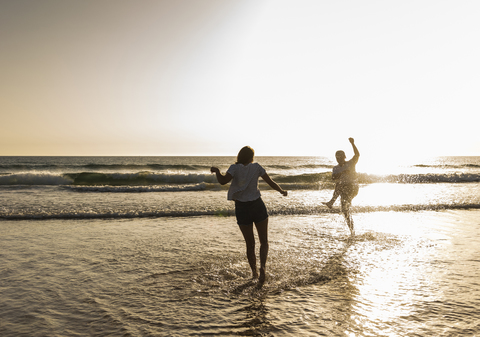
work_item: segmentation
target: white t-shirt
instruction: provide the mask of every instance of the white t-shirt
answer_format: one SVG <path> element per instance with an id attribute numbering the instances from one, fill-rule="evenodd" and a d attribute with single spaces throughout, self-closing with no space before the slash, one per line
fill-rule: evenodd
<path id="1" fill-rule="evenodd" d="M 258 179 L 266 173 L 265 169 L 259 163 L 251 163 L 247 165 L 239 164 L 231 165 L 227 171 L 233 178 L 230 187 L 229 187 L 227 199 L 230 200 L 234 200 L 244 202 L 256 200 L 260 197 L 260 191 L 258 187 Z"/>

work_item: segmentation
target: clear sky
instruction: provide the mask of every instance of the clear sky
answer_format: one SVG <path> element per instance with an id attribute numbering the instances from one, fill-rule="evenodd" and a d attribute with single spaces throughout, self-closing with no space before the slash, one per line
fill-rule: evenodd
<path id="1" fill-rule="evenodd" d="M 0 155 L 235 155 L 243 145 L 252 145 L 258 155 L 332 155 L 336 149 L 350 149 L 347 137 L 354 137 L 363 155 L 480 155 L 480 1 L 404 0 L 395 1 L 265 0 L 0 0 Z"/>

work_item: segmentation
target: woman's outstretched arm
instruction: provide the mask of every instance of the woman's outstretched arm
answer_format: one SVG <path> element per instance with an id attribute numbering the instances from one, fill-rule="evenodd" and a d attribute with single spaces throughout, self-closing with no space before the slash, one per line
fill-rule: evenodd
<path id="1" fill-rule="evenodd" d="M 232 180 L 233 177 L 229 174 L 231 173 L 226 173 L 225 175 L 221 174 L 220 170 L 216 167 L 211 167 L 211 173 L 215 173 L 216 175 L 217 181 L 222 185 L 224 185 L 228 183 Z"/>
<path id="2" fill-rule="evenodd" d="M 271 179 L 267 173 L 266 173 L 260 177 L 273 189 L 279 192 L 284 196 L 288 196 L 288 192 L 284 190 L 275 182 Z"/>

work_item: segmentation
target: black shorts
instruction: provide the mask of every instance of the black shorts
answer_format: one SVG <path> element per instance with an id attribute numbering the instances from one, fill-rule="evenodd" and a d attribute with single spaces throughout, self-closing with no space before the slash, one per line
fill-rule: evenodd
<path id="1" fill-rule="evenodd" d="M 237 220 L 238 225 L 250 225 L 254 223 L 258 223 L 267 219 L 268 215 L 266 207 L 262 199 L 258 198 L 257 200 L 245 202 L 235 201 L 235 213 Z"/>
<path id="2" fill-rule="evenodd" d="M 359 191 L 359 187 L 357 183 L 342 183 L 339 185 L 339 189 L 340 195 L 342 200 L 350 201 L 355 197 L 356 197 Z"/>

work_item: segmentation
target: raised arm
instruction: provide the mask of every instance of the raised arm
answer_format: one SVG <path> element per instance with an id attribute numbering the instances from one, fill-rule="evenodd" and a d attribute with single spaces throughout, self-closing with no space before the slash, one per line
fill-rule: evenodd
<path id="1" fill-rule="evenodd" d="M 216 167 L 211 167 L 211 173 L 215 173 L 216 175 L 217 181 L 222 185 L 224 185 L 228 183 L 232 180 L 233 177 L 229 174 L 231 173 L 226 173 L 225 175 L 221 174 L 220 170 Z"/>
<path id="2" fill-rule="evenodd" d="M 351 159 L 356 159 L 353 161 L 357 162 L 359 158 L 360 154 L 354 142 L 354 139 L 353 138 L 349 138 L 349 142 L 351 143 L 354 153 L 354 157 Z"/>
<path id="3" fill-rule="evenodd" d="M 266 173 L 260 177 L 273 189 L 279 192 L 284 196 L 288 196 L 288 192 L 284 190 L 275 182 L 271 179 L 267 173 Z"/>

